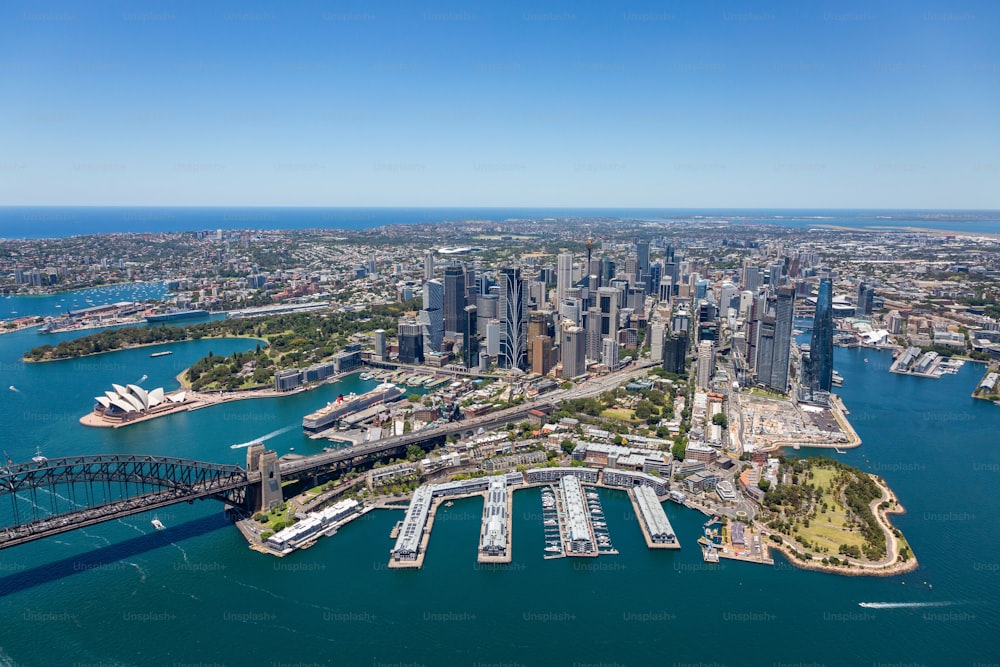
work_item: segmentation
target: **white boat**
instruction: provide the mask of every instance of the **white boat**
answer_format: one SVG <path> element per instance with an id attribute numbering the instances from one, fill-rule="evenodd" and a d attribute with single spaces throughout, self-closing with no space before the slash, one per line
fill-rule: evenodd
<path id="1" fill-rule="evenodd" d="M 158 530 L 162 530 L 166 528 L 165 527 L 164 524 L 157 518 L 155 517 L 151 520 L 151 524 L 155 527 L 154 528 Z"/>
<path id="2" fill-rule="evenodd" d="M 162 352 L 157 352 L 150 354 L 150 357 L 160 357 L 170 355 L 172 354 L 172 351 L 160 351 Z"/>
<path id="3" fill-rule="evenodd" d="M 366 372 L 362 372 L 364 373 L 359 374 L 359 379 L 364 381 L 371 380 L 372 380 L 374 376 L 370 373 Z"/>
<path id="4" fill-rule="evenodd" d="M 549 526 L 553 526 L 557 525 L 557 521 L 554 519 L 548 519 L 544 521 L 544 525 Z"/>
<path id="5" fill-rule="evenodd" d="M 40 450 L 40 447 L 36 447 L 36 451 L 35 456 L 32 457 L 32 461 L 36 463 L 43 463 L 47 461 L 47 457 L 43 456 Z"/>
<path id="6" fill-rule="evenodd" d="M 560 551 L 560 547 L 556 546 L 549 546 L 545 547 L 545 552 L 549 552 L 556 553 Z"/>

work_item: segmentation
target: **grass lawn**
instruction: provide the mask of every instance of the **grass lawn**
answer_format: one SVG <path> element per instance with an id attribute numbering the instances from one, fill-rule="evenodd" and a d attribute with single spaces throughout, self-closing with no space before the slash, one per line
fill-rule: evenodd
<path id="1" fill-rule="evenodd" d="M 602 411 L 601 416 L 602 418 L 620 421 L 631 422 L 635 422 L 634 410 L 622 408 L 610 408 Z"/>
<path id="2" fill-rule="evenodd" d="M 814 476 L 810 481 L 822 491 L 822 498 L 819 504 L 825 501 L 828 506 L 827 512 L 823 513 L 821 508 L 817 513 L 816 518 L 811 520 L 808 528 L 798 526 L 795 531 L 800 534 L 812 544 L 822 546 L 828 549 L 830 554 L 837 555 L 841 544 L 855 545 L 862 549 L 865 543 L 862 534 L 858 531 L 850 531 L 845 528 L 847 513 L 845 508 L 834 496 L 830 491 L 830 484 L 836 473 L 833 469 L 813 466 L 812 471 Z"/>

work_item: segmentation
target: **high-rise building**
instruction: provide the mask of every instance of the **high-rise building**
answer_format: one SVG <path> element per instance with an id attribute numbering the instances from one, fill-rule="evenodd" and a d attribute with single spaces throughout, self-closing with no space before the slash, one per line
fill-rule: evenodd
<path id="1" fill-rule="evenodd" d="M 620 364 L 620 356 L 619 346 L 617 340 L 613 338 L 604 338 L 602 341 L 601 362 L 605 367 L 612 371 L 617 370 Z"/>
<path id="2" fill-rule="evenodd" d="M 378 361 L 382 361 L 386 359 L 386 333 L 384 329 L 377 329 L 374 333 L 375 357 L 376 355 Z"/>
<path id="3" fill-rule="evenodd" d="M 424 282 L 429 281 L 433 279 L 434 265 L 433 250 L 426 250 L 424 256 Z"/>
<path id="4" fill-rule="evenodd" d="M 562 362 L 563 366 L 562 375 L 565 379 L 583 375 L 586 371 L 586 358 L 587 334 L 583 328 L 575 325 L 563 326 L 562 335 Z"/>
<path id="5" fill-rule="evenodd" d="M 533 374 L 546 375 L 551 368 L 552 354 L 552 337 L 547 335 L 542 335 L 535 338 L 533 345 L 531 356 L 531 370 Z"/>
<path id="6" fill-rule="evenodd" d="M 794 299 L 795 291 L 793 287 L 779 287 L 776 294 L 775 321 L 774 358 L 769 386 L 777 391 L 784 393 L 788 391 L 788 384 L 794 314 Z"/>
<path id="7" fill-rule="evenodd" d="M 680 375 L 686 374 L 686 359 L 688 343 L 688 337 L 687 332 L 682 332 L 678 334 L 671 334 L 664 337 L 662 347 L 663 369 L 668 372 Z"/>
<path id="8" fill-rule="evenodd" d="M 501 324 L 498 319 L 491 319 L 486 326 L 486 351 L 490 357 L 498 358 L 500 351 L 500 336 Z"/>
<path id="9" fill-rule="evenodd" d="M 465 281 L 465 272 L 461 266 L 446 266 L 444 272 L 443 318 L 445 334 L 450 336 L 462 331 L 462 314 L 467 304 L 466 299 L 467 292 Z"/>
<path id="10" fill-rule="evenodd" d="M 720 315 L 724 317 L 727 316 L 728 309 L 733 306 L 733 300 L 737 292 L 736 286 L 731 281 L 727 281 L 722 284 L 720 290 L 719 307 Z"/>
<path id="11" fill-rule="evenodd" d="M 477 306 L 472 305 L 464 307 L 463 316 L 463 357 L 466 368 L 471 369 L 479 364 L 478 316 L 477 315 Z"/>
<path id="12" fill-rule="evenodd" d="M 400 363 L 417 364 L 423 363 L 424 359 L 423 348 L 423 328 L 418 322 L 412 322 L 400 321 L 398 324 L 397 334 L 399 351 L 399 359 Z"/>
<path id="13" fill-rule="evenodd" d="M 602 339 L 608 337 L 615 338 L 617 335 L 618 324 L 620 291 L 613 287 L 602 287 L 598 289 L 598 296 L 597 305 L 601 315 L 601 335 Z"/>
<path id="14" fill-rule="evenodd" d="M 566 289 L 572 286 L 573 278 L 573 255 L 570 253 L 560 253 L 557 257 L 557 270 L 556 283 L 557 287 L 556 296 L 556 303 L 557 307 L 561 307 L 564 301 Z"/>
<path id="15" fill-rule="evenodd" d="M 649 241 L 642 240 L 644 241 L 637 241 L 635 245 L 636 249 L 637 263 L 637 271 L 639 276 L 645 276 L 649 274 L 649 269 L 650 265 L 649 258 L 649 251 L 650 245 Z"/>
<path id="16" fill-rule="evenodd" d="M 540 337 L 548 334 L 548 317 L 547 313 L 539 311 L 533 311 L 528 314 L 528 318 L 526 340 L 526 348 L 529 359 L 531 359 L 535 340 Z"/>
<path id="17" fill-rule="evenodd" d="M 654 320 L 649 324 L 648 329 L 649 334 L 650 360 L 655 362 L 659 362 L 663 360 L 663 349 L 664 339 L 667 327 L 665 322 L 661 320 Z"/>
<path id="18" fill-rule="evenodd" d="M 587 310 L 585 324 L 587 335 L 586 358 L 595 363 L 600 362 L 601 342 L 602 341 L 601 328 L 602 316 L 600 310 L 596 305 Z"/>
<path id="19" fill-rule="evenodd" d="M 444 286 L 439 280 L 429 280 L 423 286 L 423 308 L 418 315 L 418 321 L 423 327 L 424 356 L 440 352 L 444 331 L 444 322 L 442 308 L 444 297 Z"/>
<path id="20" fill-rule="evenodd" d="M 524 370 L 527 365 L 526 334 L 526 307 L 524 285 L 519 268 L 503 267 L 500 272 L 499 316 L 501 325 L 500 329 L 498 363 L 501 368 L 519 369 Z"/>
<path id="21" fill-rule="evenodd" d="M 658 301 L 662 303 L 668 303 L 671 301 L 673 294 L 673 279 L 669 276 L 665 276 L 660 279 L 658 287 Z"/>
<path id="22" fill-rule="evenodd" d="M 794 311 L 794 298 L 795 290 L 793 286 L 779 287 L 776 293 L 768 302 L 766 306 L 756 306 L 766 312 L 755 327 L 755 336 L 756 360 L 755 369 L 758 382 L 771 389 L 783 393 L 788 392 L 788 383 Z"/>
<path id="23" fill-rule="evenodd" d="M 874 289 L 865 282 L 861 282 L 858 287 L 856 303 L 856 316 L 870 316 L 873 311 Z"/>
<path id="24" fill-rule="evenodd" d="M 710 383 L 714 373 L 715 354 L 713 342 L 707 340 L 699 343 L 698 347 L 697 362 L 697 387 L 706 389 L 710 388 Z"/>
<path id="25" fill-rule="evenodd" d="M 828 392 L 832 390 L 833 364 L 833 338 L 834 332 L 832 294 L 832 281 L 828 278 L 821 278 L 819 284 L 817 302 L 812 333 L 810 343 L 810 359 L 812 370 L 811 376 L 815 385 L 810 388 Z"/>

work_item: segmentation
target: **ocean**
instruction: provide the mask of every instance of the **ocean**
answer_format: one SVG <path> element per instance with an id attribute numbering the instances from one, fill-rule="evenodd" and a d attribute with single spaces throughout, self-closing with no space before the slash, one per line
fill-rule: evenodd
<path id="1" fill-rule="evenodd" d="M 121 232 L 175 232 L 225 229 L 260 229 L 264 230 L 326 228 L 356 230 L 396 224 L 429 223 L 469 220 L 501 221 L 510 219 L 575 218 L 616 218 L 683 223 L 692 221 L 723 220 L 739 224 L 756 223 L 798 228 L 831 225 L 858 229 L 916 227 L 971 233 L 1000 233 L 1000 211 L 943 211 L 804 209 L 674 209 L 606 208 L 480 208 L 472 207 L 406 208 L 350 207 L 328 208 L 161 207 L 0 207 L 0 238 L 38 238 Z"/>
<path id="2" fill-rule="evenodd" d="M 908 512 L 893 519 L 908 539 L 921 565 L 917 571 L 889 578 L 845 577 L 796 569 L 779 556 L 774 568 L 738 562 L 704 563 L 696 543 L 704 516 L 671 503 L 664 505 L 683 547 L 677 552 L 648 551 L 626 496 L 619 492 L 600 491 L 616 556 L 545 561 L 539 491 L 520 491 L 514 496 L 513 563 L 503 567 L 475 563 L 482 500 L 462 500 L 438 514 L 422 571 L 387 570 L 391 528 L 403 513 L 378 509 L 307 549 L 280 560 L 251 551 L 214 500 L 172 506 L 156 513 L 167 529 L 154 530 L 149 512 L 0 551 L 0 664 L 17 665 L 507 665 L 968 665 L 997 663 L 996 634 L 1000 627 L 1000 561 L 997 557 L 1000 407 L 968 397 L 984 368 L 967 363 L 959 373 L 934 380 L 889 374 L 889 352 L 836 348 L 834 365 L 846 380 L 840 392 L 864 444 L 837 458 L 884 476 Z M 210 350 L 221 355 L 255 346 L 249 339 L 201 340 L 46 364 L 21 363 L 23 351 L 73 334 L 44 335 L 28 330 L 0 336 L 0 447 L 14 460 L 28 460 L 38 447 L 47 457 L 103 453 L 148 453 L 241 464 L 246 451 L 230 447 L 262 437 L 280 453 L 318 451 L 323 444 L 303 436 L 300 418 L 346 390 L 368 388 L 356 377 L 294 397 L 231 403 L 118 429 L 88 429 L 76 423 L 112 381 L 175 389 L 174 375 Z M 171 349 L 171 356 L 149 357 L 158 349 Z"/>

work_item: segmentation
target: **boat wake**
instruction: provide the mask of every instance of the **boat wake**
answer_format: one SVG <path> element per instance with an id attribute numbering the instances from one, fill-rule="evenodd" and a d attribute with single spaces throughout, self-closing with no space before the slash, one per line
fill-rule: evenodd
<path id="1" fill-rule="evenodd" d="M 248 447 L 253 444 L 262 443 L 272 438 L 290 431 L 298 426 L 294 424 L 289 426 L 279 429 L 244 443 L 234 444 L 229 447 L 232 449 L 239 449 Z"/>
<path id="2" fill-rule="evenodd" d="M 951 606 L 956 603 L 948 601 L 942 601 L 940 602 L 860 602 L 859 606 L 864 608 L 879 609 L 916 608 L 939 607 L 944 607 Z"/>
<path id="3" fill-rule="evenodd" d="M 135 384 L 139 385 L 140 384 L 148 379 L 148 375 L 147 374 L 143 374 L 142 376 Z"/>

